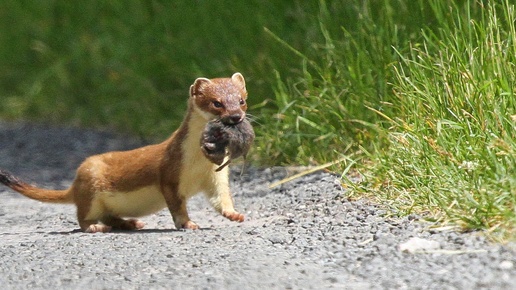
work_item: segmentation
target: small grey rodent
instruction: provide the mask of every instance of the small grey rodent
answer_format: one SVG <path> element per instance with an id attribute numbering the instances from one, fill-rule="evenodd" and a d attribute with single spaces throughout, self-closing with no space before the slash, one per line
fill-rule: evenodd
<path id="1" fill-rule="evenodd" d="M 244 119 L 242 122 L 232 125 L 227 125 L 216 119 L 207 123 L 200 140 L 201 148 L 205 156 L 213 163 L 221 166 L 215 170 L 219 171 L 229 164 L 231 160 L 243 156 L 245 157 L 248 152 L 255 137 L 254 131 L 248 119 Z M 222 164 L 226 156 L 229 156 L 229 160 L 224 164 Z"/>

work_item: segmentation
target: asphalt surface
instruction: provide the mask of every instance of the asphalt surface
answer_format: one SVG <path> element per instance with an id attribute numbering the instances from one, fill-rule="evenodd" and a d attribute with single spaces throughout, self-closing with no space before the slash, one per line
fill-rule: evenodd
<path id="1" fill-rule="evenodd" d="M 212 210 L 202 195 L 193 198 L 189 205 L 191 218 L 203 228 L 197 231 L 177 231 L 167 210 L 142 218 L 147 226 L 141 231 L 88 234 L 80 232 L 75 217 L 75 206 L 46 204 L 25 198 L 0 186 L 0 284 L 5 289 L 516 289 L 516 244 L 503 245 L 490 243 L 479 233 L 461 233 L 424 222 L 416 216 L 397 218 L 366 200 L 350 201 L 337 176 L 320 171 L 270 189 L 268 185 L 291 174 L 284 168 L 246 168 L 242 175 L 238 169 L 233 170 L 231 179 L 236 209 L 246 215 L 246 221 L 240 224 L 228 221 Z M 89 130 L 29 124 L 0 122 L 0 168 L 6 169 L 28 182 L 51 188 L 65 188 L 71 184 L 75 169 L 86 156 L 102 152 L 135 148 L 143 143 L 127 136 Z"/>

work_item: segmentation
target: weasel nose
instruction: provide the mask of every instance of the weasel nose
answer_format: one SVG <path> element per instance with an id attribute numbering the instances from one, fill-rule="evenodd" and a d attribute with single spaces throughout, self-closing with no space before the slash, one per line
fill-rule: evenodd
<path id="1" fill-rule="evenodd" d="M 243 115 L 241 114 L 233 114 L 222 118 L 222 122 L 227 125 L 232 125 L 240 123 L 243 119 Z"/>

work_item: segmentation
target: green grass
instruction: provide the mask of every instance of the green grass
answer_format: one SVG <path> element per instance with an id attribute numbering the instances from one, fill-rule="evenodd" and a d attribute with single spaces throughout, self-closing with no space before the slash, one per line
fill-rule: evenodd
<path id="1" fill-rule="evenodd" d="M 241 71 L 247 79 L 252 113 L 256 121 L 257 138 L 254 150 L 256 160 L 262 164 L 295 164 L 312 165 L 341 160 L 330 169 L 342 173 L 345 183 L 349 174 L 362 174 L 364 182 L 350 185 L 352 198 L 367 196 L 391 208 L 395 214 L 420 213 L 437 222 L 458 224 L 464 229 L 487 230 L 493 238 L 514 238 L 516 217 L 515 137 L 516 113 L 516 37 L 514 4 L 510 1 L 369 0 L 329 1 L 231 1 L 92 1 L 69 4 L 65 1 L 23 3 L 19 1 L 7 0 L 0 3 L 0 118 L 64 122 L 84 126 L 111 127 L 152 138 L 162 138 L 170 133 L 182 119 L 189 85 L 197 77 L 229 76 L 235 71 Z"/>
<path id="2" fill-rule="evenodd" d="M 515 151 L 516 100 L 514 94 L 516 75 L 516 38 L 514 5 L 507 1 L 497 4 L 484 4 L 472 1 L 435 1 L 413 2 L 411 7 L 405 5 L 407 1 L 382 1 L 379 9 L 376 0 L 355 5 L 358 15 L 363 16 L 352 30 L 343 25 L 341 31 L 329 32 L 322 16 L 320 28 L 325 39 L 316 50 L 302 52 L 281 41 L 277 41 L 301 58 L 303 72 L 294 77 L 279 78 L 276 87 L 276 102 L 281 107 L 267 139 L 282 141 L 264 143 L 262 151 L 286 163 L 321 163 L 344 158 L 342 163 L 333 169 L 348 174 L 351 168 L 366 176 L 363 183 L 352 186 L 356 197 L 367 195 L 394 209 L 396 214 L 421 213 L 431 220 L 459 225 L 466 229 L 486 229 L 495 238 L 514 237 L 516 200 Z M 372 12 L 373 7 L 386 12 L 382 18 Z"/>
<path id="3" fill-rule="evenodd" d="M 516 86 L 516 38 L 514 5 L 506 4 L 487 5 L 478 17 L 454 17 L 444 20 L 442 28 L 434 32 L 424 31 L 422 45 L 412 48 L 409 54 L 401 56 L 402 62 L 395 67 L 393 110 L 388 131 L 391 146 L 381 158 L 382 164 L 388 164 L 379 171 L 384 177 L 382 183 L 394 188 L 396 193 L 389 198 L 399 199 L 420 211 L 430 211 L 438 220 L 458 223 L 469 229 L 513 230 L 515 220 L 516 192 L 516 161 L 515 157 L 516 141 L 516 100 L 514 95 Z M 450 11 L 457 11 L 458 7 L 452 7 Z M 384 192 L 382 185 L 379 191 Z"/>

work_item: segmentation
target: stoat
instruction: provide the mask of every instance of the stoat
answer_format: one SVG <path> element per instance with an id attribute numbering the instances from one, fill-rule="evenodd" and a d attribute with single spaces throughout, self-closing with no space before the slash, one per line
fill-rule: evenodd
<path id="1" fill-rule="evenodd" d="M 199 143 L 208 121 L 219 119 L 225 124 L 234 125 L 243 121 L 246 115 L 247 105 L 247 94 L 244 77 L 239 73 L 235 73 L 229 78 L 199 78 L 191 85 L 187 111 L 181 126 L 164 142 L 127 151 L 115 151 L 89 157 L 79 167 L 71 187 L 65 190 L 49 190 L 36 187 L 23 182 L 6 171 L 0 170 L 0 182 L 27 197 L 44 202 L 57 203 L 75 203 L 77 210 L 77 217 L 81 229 L 86 232 L 107 232 L 113 229 L 134 230 L 143 228 L 144 223 L 134 218 L 152 214 L 168 206 L 177 229 L 199 229 L 198 225 L 191 220 L 187 211 L 187 200 L 197 193 L 204 192 L 213 207 L 229 220 L 240 222 L 244 221 L 244 216 L 235 210 L 229 187 L 229 172 L 227 166 L 217 172 L 218 165 L 211 162 L 206 156 Z"/>

